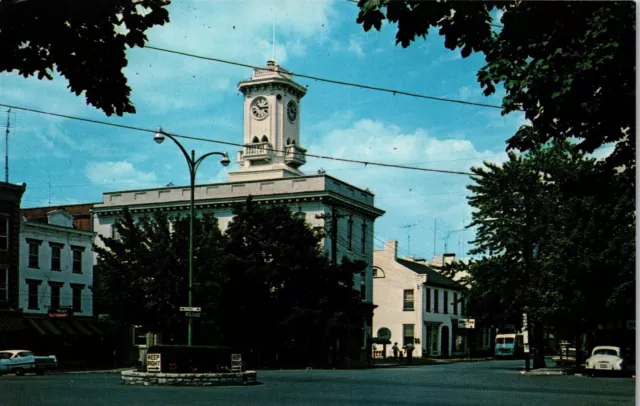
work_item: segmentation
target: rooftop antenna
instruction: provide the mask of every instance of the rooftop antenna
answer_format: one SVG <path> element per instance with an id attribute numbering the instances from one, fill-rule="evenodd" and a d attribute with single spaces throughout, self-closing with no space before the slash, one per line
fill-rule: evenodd
<path id="1" fill-rule="evenodd" d="M 407 224 L 399 227 L 408 229 L 408 247 L 407 251 L 409 255 L 411 255 L 410 244 L 410 238 L 411 234 L 410 229 L 416 226 L 418 224 Z"/>
<path id="2" fill-rule="evenodd" d="M 7 111 L 7 119 L 5 137 L 5 182 L 8 183 L 9 181 L 9 167 L 8 158 L 9 154 L 8 152 L 9 144 L 8 140 L 10 131 L 10 115 L 11 111 L 10 107 Z"/>

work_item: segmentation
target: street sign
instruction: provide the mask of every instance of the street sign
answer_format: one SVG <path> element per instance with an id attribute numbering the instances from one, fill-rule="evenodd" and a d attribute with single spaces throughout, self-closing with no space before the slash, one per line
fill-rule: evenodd
<path id="1" fill-rule="evenodd" d="M 161 372 L 161 354 L 159 353 L 148 353 L 147 356 L 147 372 Z"/>
<path id="2" fill-rule="evenodd" d="M 231 359 L 231 372 L 241 372 L 242 370 L 242 355 L 240 354 L 232 354 Z"/>
<path id="3" fill-rule="evenodd" d="M 201 312 L 201 307 L 180 307 L 179 310 L 185 312 Z"/>
<path id="4" fill-rule="evenodd" d="M 475 329 L 475 319 L 458 319 L 458 328 L 463 329 Z"/>
<path id="5" fill-rule="evenodd" d="M 391 333 L 390 329 L 386 328 L 387 327 L 383 327 L 379 329 L 377 333 L 377 338 L 383 340 L 390 340 L 391 338 Z"/>
<path id="6" fill-rule="evenodd" d="M 186 317 L 198 318 L 201 317 L 201 313 L 200 312 L 188 311 L 185 313 Z"/>

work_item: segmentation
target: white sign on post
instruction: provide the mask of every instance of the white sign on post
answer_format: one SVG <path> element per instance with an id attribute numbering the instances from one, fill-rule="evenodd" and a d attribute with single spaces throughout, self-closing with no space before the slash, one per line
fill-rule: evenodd
<path id="1" fill-rule="evenodd" d="M 241 372 L 242 370 L 242 355 L 240 354 L 232 354 L 231 367 L 231 372 Z"/>
<path id="2" fill-rule="evenodd" d="M 161 372 L 161 354 L 159 353 L 148 353 L 147 356 L 147 372 Z"/>
<path id="3" fill-rule="evenodd" d="M 180 307 L 179 310 L 183 312 L 201 312 L 201 307 Z"/>
<path id="4" fill-rule="evenodd" d="M 475 319 L 458 319 L 458 328 L 463 329 L 475 329 Z"/>

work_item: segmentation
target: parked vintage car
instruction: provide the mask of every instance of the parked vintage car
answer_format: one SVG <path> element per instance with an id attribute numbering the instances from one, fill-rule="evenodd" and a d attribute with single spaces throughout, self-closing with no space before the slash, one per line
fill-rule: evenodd
<path id="1" fill-rule="evenodd" d="M 58 363 L 55 355 L 45 356 L 36 356 L 33 352 L 26 350 L 2 350 L 0 353 L 0 375 L 11 373 L 15 373 L 17 376 L 21 376 L 28 372 L 34 373 L 38 375 L 43 375 L 46 371 L 57 368 Z"/>
<path id="2" fill-rule="evenodd" d="M 595 346 L 591 355 L 585 362 L 585 368 L 588 375 L 592 376 L 598 373 L 606 372 L 611 373 L 624 373 L 626 369 L 626 365 L 625 361 L 622 357 L 621 348 L 616 346 Z"/>

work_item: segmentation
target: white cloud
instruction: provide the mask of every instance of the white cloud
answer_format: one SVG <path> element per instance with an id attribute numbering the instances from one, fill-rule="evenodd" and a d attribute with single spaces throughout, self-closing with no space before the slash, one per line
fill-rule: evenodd
<path id="1" fill-rule="evenodd" d="M 359 57 L 364 57 L 364 52 L 362 48 L 363 46 L 363 42 L 362 38 L 361 38 L 353 36 L 349 39 L 348 51 L 358 56 Z"/>
<path id="2" fill-rule="evenodd" d="M 469 100 L 470 97 L 472 93 L 471 87 L 469 86 L 464 86 L 459 89 L 459 95 L 460 99 L 465 101 Z"/>
<path id="3" fill-rule="evenodd" d="M 406 231 L 397 227 L 408 222 L 418 224 L 412 231 L 411 251 L 416 254 L 430 257 L 433 249 L 432 230 L 434 218 L 438 218 L 439 224 L 448 225 L 450 230 L 459 229 L 470 219 L 471 210 L 465 197 L 469 194 L 465 186 L 471 183 L 469 176 L 383 167 L 343 162 L 337 162 L 308 158 L 308 162 L 303 169 L 306 173 L 312 174 L 322 167 L 328 174 L 361 188 L 369 188 L 375 195 L 376 206 L 388 212 L 376 222 L 376 229 L 385 229 L 385 238 L 394 238 L 406 243 Z M 328 131 L 324 137 L 309 145 L 309 153 L 349 158 L 371 162 L 377 162 L 452 171 L 469 172 L 471 166 L 481 166 L 484 158 L 499 163 L 506 159 L 506 154 L 501 150 L 478 149 L 463 133 L 458 133 L 455 139 L 434 136 L 426 129 L 418 128 L 407 131 L 398 126 L 371 119 L 361 119 L 349 125 Z M 473 234 L 470 230 L 461 237 L 464 242 L 472 239 Z M 440 253 L 443 242 L 439 233 L 437 241 Z M 458 236 L 449 243 L 458 245 Z"/>
<path id="4" fill-rule="evenodd" d="M 85 174 L 94 185 L 106 185 L 119 184 L 128 185 L 141 188 L 153 186 L 157 186 L 157 178 L 155 172 L 145 172 L 136 170 L 132 164 L 126 161 L 105 161 L 101 162 L 88 162 L 85 169 Z"/>

